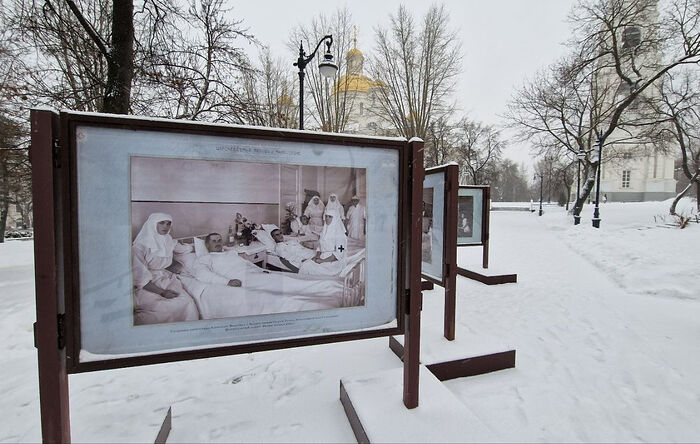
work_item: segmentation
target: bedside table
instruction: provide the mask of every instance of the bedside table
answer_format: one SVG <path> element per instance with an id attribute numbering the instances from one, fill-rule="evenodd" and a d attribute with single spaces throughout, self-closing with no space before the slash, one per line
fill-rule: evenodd
<path id="1" fill-rule="evenodd" d="M 261 268 L 265 269 L 267 264 L 267 253 L 265 245 L 258 241 L 253 241 L 250 245 L 244 246 L 238 246 L 230 247 L 229 249 L 236 251 L 240 257 L 253 263 L 257 265 L 260 264 Z"/>

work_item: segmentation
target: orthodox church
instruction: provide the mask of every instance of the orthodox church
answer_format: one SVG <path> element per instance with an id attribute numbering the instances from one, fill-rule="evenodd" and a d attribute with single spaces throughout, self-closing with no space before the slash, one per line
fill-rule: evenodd
<path id="1" fill-rule="evenodd" d="M 674 197 L 676 193 L 676 181 L 674 177 L 674 160 L 678 152 L 677 146 L 669 146 L 665 153 L 650 144 L 640 143 L 634 139 L 634 129 L 622 130 L 618 129 L 608 139 L 603 150 L 603 160 L 601 174 L 601 198 L 605 195 L 608 201 L 642 201 L 663 200 Z M 626 59 L 629 64 L 632 59 L 640 72 L 640 80 L 658 65 L 661 57 L 658 49 L 642 49 L 640 43 L 649 37 L 642 34 L 653 28 L 641 23 L 628 25 L 623 31 L 622 40 L 622 50 L 635 53 Z M 629 86 L 621 80 L 612 67 L 601 73 L 597 80 L 599 91 L 609 91 L 607 101 L 617 101 L 629 94 Z M 658 19 L 658 13 L 655 6 L 647 10 L 642 20 L 650 22 Z M 641 100 L 637 99 L 625 112 L 630 116 L 643 111 L 640 106 Z M 655 88 L 649 87 L 642 93 L 649 98 L 659 94 Z"/>
<path id="2" fill-rule="evenodd" d="M 380 90 L 384 85 L 381 81 L 371 79 L 363 73 L 364 67 L 364 55 L 357 47 L 357 39 L 355 36 L 353 48 L 349 50 L 346 56 L 346 73 L 336 80 L 331 95 L 344 94 L 347 105 L 347 121 L 344 132 L 380 136 L 392 135 L 395 131 L 391 124 L 390 120 L 386 118 L 379 103 Z"/>

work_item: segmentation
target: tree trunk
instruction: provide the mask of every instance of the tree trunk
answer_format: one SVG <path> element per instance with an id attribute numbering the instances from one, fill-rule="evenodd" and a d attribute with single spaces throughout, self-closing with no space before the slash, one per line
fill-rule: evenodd
<path id="1" fill-rule="evenodd" d="M 677 204 L 684 196 L 690 189 L 695 182 L 696 188 L 700 188 L 700 181 L 698 181 L 698 177 L 700 173 L 700 170 L 694 174 L 690 180 L 689 184 L 675 197 L 670 207 L 669 214 L 675 216 L 681 216 L 676 213 L 676 208 Z"/>
<path id="2" fill-rule="evenodd" d="M 9 206 L 9 183 L 7 162 L 5 153 L 0 152 L 0 243 L 4 243 L 4 238 Z"/>
<path id="3" fill-rule="evenodd" d="M 579 216 L 582 210 L 583 203 L 584 203 L 592 191 L 594 187 L 595 183 L 595 176 L 596 168 L 588 168 L 587 173 L 592 173 L 592 176 L 586 178 L 581 189 L 581 194 L 576 201 L 574 205 L 573 214 Z"/>
<path id="4" fill-rule="evenodd" d="M 130 97 L 134 66 L 134 53 L 133 46 L 134 42 L 133 5 L 133 0 L 113 0 L 113 7 L 112 38 L 111 50 L 107 58 L 107 66 L 108 70 L 103 107 L 104 112 L 120 114 L 128 114 L 130 109 Z"/>

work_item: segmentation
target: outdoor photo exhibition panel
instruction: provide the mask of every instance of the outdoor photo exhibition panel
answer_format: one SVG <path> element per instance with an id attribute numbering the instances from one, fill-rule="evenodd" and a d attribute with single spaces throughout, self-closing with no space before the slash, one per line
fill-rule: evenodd
<path id="1" fill-rule="evenodd" d="M 438 282 L 443 282 L 444 263 L 443 259 L 445 224 L 444 218 L 445 214 L 445 170 L 432 171 L 427 168 L 423 185 L 422 235 L 422 274 Z"/>
<path id="2" fill-rule="evenodd" d="M 408 187 L 406 143 L 403 139 L 357 137 L 119 117 L 76 113 L 61 113 L 61 132 L 70 185 L 63 208 L 71 208 L 67 258 L 67 310 L 69 370 L 81 371 L 244 352 L 403 333 L 404 276 L 403 222 L 407 209 L 402 192 Z"/>
<path id="3" fill-rule="evenodd" d="M 486 218 L 486 187 L 482 186 L 460 186 L 458 193 L 458 207 L 457 246 L 480 245 L 484 244 L 484 234 Z"/>

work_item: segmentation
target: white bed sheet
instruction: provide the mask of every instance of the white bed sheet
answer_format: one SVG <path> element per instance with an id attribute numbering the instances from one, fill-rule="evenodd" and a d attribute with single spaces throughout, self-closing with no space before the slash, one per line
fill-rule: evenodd
<path id="1" fill-rule="evenodd" d="M 187 276 L 180 276 L 184 287 L 193 297 L 202 319 L 212 319 L 325 309 L 338 308 L 352 305 L 353 301 L 344 300 L 343 284 L 336 279 L 307 278 L 280 272 L 269 272 L 247 277 L 247 287 L 231 287 L 219 284 L 207 284 Z"/>

